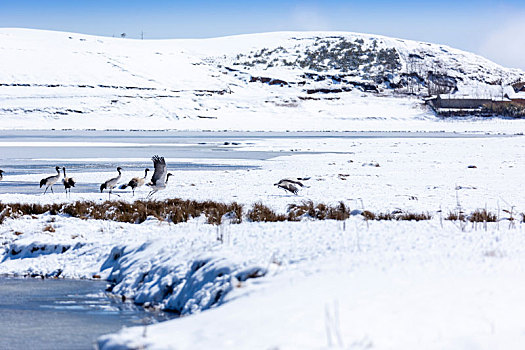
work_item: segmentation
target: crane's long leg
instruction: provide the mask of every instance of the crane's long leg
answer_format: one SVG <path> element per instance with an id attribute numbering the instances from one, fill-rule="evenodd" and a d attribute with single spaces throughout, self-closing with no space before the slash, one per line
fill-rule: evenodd
<path id="1" fill-rule="evenodd" d="M 50 186 L 47 186 L 44 192 L 44 196 L 46 194 L 47 190 L 49 187 Z"/>
<path id="2" fill-rule="evenodd" d="M 53 188 L 51 184 L 50 188 L 52 193 L 54 194 Z"/>

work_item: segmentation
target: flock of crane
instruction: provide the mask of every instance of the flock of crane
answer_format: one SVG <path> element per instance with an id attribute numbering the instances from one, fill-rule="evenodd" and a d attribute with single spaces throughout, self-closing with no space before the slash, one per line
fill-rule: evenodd
<path id="1" fill-rule="evenodd" d="M 164 157 L 160 157 L 156 155 L 151 158 L 154 166 L 154 172 L 150 181 L 146 183 L 147 179 L 147 175 L 150 169 L 146 168 L 144 177 L 137 177 L 133 178 L 126 184 L 121 185 L 117 188 L 122 189 L 130 187 L 134 196 L 135 189 L 144 185 L 148 186 L 152 189 L 147 196 L 147 199 L 158 191 L 166 188 L 169 177 L 173 175 L 167 172 L 167 167 Z M 76 181 L 72 178 L 67 176 L 65 167 L 55 166 L 57 174 L 44 178 L 40 182 L 40 188 L 45 186 L 44 195 L 49 188 L 53 194 L 53 186 L 61 179 L 61 169 L 63 173 L 62 182 L 65 188 L 66 196 L 71 193 L 71 188 L 75 187 Z M 310 178 L 301 178 L 293 179 L 285 178 L 274 184 L 277 187 L 297 195 L 300 187 L 309 187 L 300 182 Z M 122 176 L 122 167 L 117 167 L 118 176 L 110 179 L 100 185 L 100 193 L 107 189 L 109 198 L 111 198 L 112 190 L 116 187 Z M 0 169 L 0 182 L 3 178 L 3 171 Z"/>
<path id="2" fill-rule="evenodd" d="M 131 188 L 134 196 L 135 189 L 145 184 L 151 188 L 151 190 L 147 197 L 151 196 L 158 191 L 165 189 L 169 178 L 172 174 L 167 172 L 167 167 L 164 157 L 160 157 L 156 154 L 152 159 L 154 167 L 154 172 L 150 181 L 146 184 L 147 174 L 150 170 L 146 168 L 144 177 L 136 177 L 132 179 L 126 184 L 119 186 L 120 189 Z M 44 194 L 46 194 L 48 189 L 54 194 L 53 187 L 60 179 L 62 175 L 61 171 L 62 169 L 63 175 L 62 182 L 65 188 L 66 196 L 71 193 L 71 188 L 75 187 L 76 181 L 72 178 L 67 176 L 65 167 L 61 168 L 57 166 L 55 168 L 57 174 L 41 179 L 40 184 L 40 188 L 45 187 Z M 117 176 L 106 181 L 100 185 L 100 191 L 101 193 L 106 189 L 109 193 L 109 199 L 111 197 L 112 190 L 116 187 L 122 176 L 122 167 L 117 167 L 118 176 Z M 0 169 L 0 182 L 3 178 L 4 172 Z"/>

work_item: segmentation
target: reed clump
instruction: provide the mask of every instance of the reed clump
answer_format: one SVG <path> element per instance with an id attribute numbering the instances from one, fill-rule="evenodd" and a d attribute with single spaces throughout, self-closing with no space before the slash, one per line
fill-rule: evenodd
<path id="1" fill-rule="evenodd" d="M 429 213 L 419 213 L 399 211 L 393 212 L 391 213 L 383 212 L 376 213 L 366 210 L 360 214 L 367 220 L 386 221 L 416 221 L 431 220 L 433 216 Z"/>
<path id="2" fill-rule="evenodd" d="M 477 209 L 470 214 L 465 216 L 465 213 L 461 211 L 455 211 L 449 213 L 445 220 L 466 222 L 467 221 L 474 223 L 479 222 L 498 222 L 498 217 L 495 213 L 491 212 L 486 209 Z"/>
<path id="3" fill-rule="evenodd" d="M 468 220 L 471 222 L 496 222 L 497 220 L 497 215 L 494 213 L 490 212 L 485 209 L 477 209 L 469 215 Z"/>
<path id="4" fill-rule="evenodd" d="M 256 202 L 253 206 L 247 213 L 247 217 L 250 221 L 255 222 L 276 222 L 289 221 L 288 215 L 282 214 L 278 214 L 270 208 L 266 206 L 259 202 Z"/>
<path id="5" fill-rule="evenodd" d="M 231 212 L 229 223 L 241 223 L 243 216 L 243 206 L 237 203 L 223 203 L 212 201 L 205 201 L 201 202 L 192 200 L 172 199 L 162 201 L 149 201 L 139 200 L 134 202 L 116 201 L 107 201 L 100 203 L 89 201 L 79 201 L 71 203 L 57 204 L 24 204 L 12 203 L 8 204 L 0 203 L 0 224 L 7 217 L 14 218 L 26 215 L 38 215 L 46 213 L 53 215 L 66 215 L 72 217 L 84 219 L 107 220 L 131 223 L 142 223 L 149 217 L 153 217 L 159 220 L 176 223 L 185 222 L 191 219 L 204 215 L 210 224 L 221 224 L 223 216 Z"/>
<path id="6" fill-rule="evenodd" d="M 175 198 L 163 200 L 138 200 L 133 202 L 119 201 L 106 201 L 102 202 L 86 201 L 78 201 L 69 203 L 53 204 L 0 203 L 0 225 L 7 218 L 16 218 L 26 215 L 35 216 L 47 213 L 51 215 L 63 215 L 83 219 L 108 220 L 113 221 L 139 224 L 151 217 L 176 224 L 186 222 L 194 218 L 204 216 L 207 223 L 215 225 L 223 224 L 225 220 L 229 223 L 237 224 L 242 222 L 244 218 L 253 222 L 266 222 L 299 221 L 303 219 L 326 220 L 347 220 L 352 213 L 343 201 L 333 205 L 308 201 L 289 205 L 286 213 L 279 213 L 260 202 L 254 204 L 245 212 L 244 206 L 236 202 L 226 203 L 209 200 L 205 201 L 187 200 Z M 391 212 L 373 212 L 365 209 L 361 214 L 365 220 L 386 221 L 415 221 L 432 220 L 432 215 L 427 212 L 411 212 L 398 210 Z M 462 210 L 452 211 L 443 219 L 452 221 L 471 222 L 498 222 L 498 215 L 485 209 L 478 209 L 467 215 Z M 521 222 L 525 222 L 525 213 L 521 213 Z"/>
<path id="7" fill-rule="evenodd" d="M 350 211 L 344 202 L 339 202 L 337 205 L 333 206 L 322 203 L 315 203 L 311 201 L 305 201 L 300 204 L 290 204 L 288 207 L 288 221 L 296 221 L 303 217 L 307 217 L 319 220 L 344 220 L 348 219 L 350 215 Z"/>

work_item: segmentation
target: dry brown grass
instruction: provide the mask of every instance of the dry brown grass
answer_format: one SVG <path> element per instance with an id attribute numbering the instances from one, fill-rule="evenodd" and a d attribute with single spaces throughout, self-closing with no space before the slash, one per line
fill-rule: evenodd
<path id="1" fill-rule="evenodd" d="M 404 212 L 397 215 L 396 216 L 396 220 L 411 221 L 421 221 L 428 220 L 432 219 L 432 215 L 429 213 L 414 213 Z"/>
<path id="2" fill-rule="evenodd" d="M 459 221 L 469 221 L 474 223 L 477 222 L 495 222 L 498 220 L 497 215 L 484 209 L 477 209 L 469 215 L 466 215 L 461 211 L 450 212 L 448 216 L 444 220 Z"/>
<path id="3" fill-rule="evenodd" d="M 468 218 L 470 222 L 496 222 L 497 220 L 497 215 L 488 211 L 485 209 L 478 209 L 471 213 L 471 214 Z"/>
<path id="4" fill-rule="evenodd" d="M 46 213 L 53 215 L 61 214 L 83 219 L 107 220 L 131 223 L 141 223 L 151 216 L 160 220 L 164 220 L 175 223 L 185 222 L 190 219 L 205 215 L 209 224 L 221 224 L 223 215 L 232 211 L 230 223 L 241 223 L 243 215 L 243 207 L 236 202 L 228 204 L 210 201 L 201 202 L 189 200 L 172 199 L 161 201 L 136 201 L 131 203 L 120 201 L 106 201 L 102 203 L 97 203 L 90 201 L 78 201 L 73 203 L 44 205 L 36 204 L 8 204 L 0 203 L 0 224 L 7 217 L 15 218 L 24 215 L 38 215 Z"/>
<path id="5" fill-rule="evenodd" d="M 350 212 L 344 203 L 342 202 L 335 206 L 331 206 L 321 203 L 315 204 L 311 201 L 305 201 L 300 204 L 292 204 L 288 206 L 288 221 L 296 221 L 302 217 L 307 216 L 314 219 L 321 220 L 345 220 L 349 218 Z"/>
<path id="6" fill-rule="evenodd" d="M 177 199 L 168 199 L 161 201 L 150 201 L 138 200 L 134 202 L 110 201 L 99 203 L 91 201 L 79 201 L 71 203 L 42 205 L 38 204 L 0 203 L 0 224 L 7 218 L 15 218 L 25 215 L 35 216 L 46 213 L 53 215 L 64 215 L 84 219 L 108 220 L 120 222 L 135 223 L 142 223 L 149 217 L 153 217 L 159 220 L 174 223 L 186 222 L 193 218 L 204 216 L 209 224 L 221 225 L 226 213 L 229 223 L 240 223 L 245 216 L 249 221 L 258 222 L 298 221 L 304 218 L 311 218 L 317 220 L 347 220 L 350 215 L 350 209 L 342 202 L 335 205 L 330 205 L 309 201 L 289 205 L 287 213 L 278 213 L 259 202 L 255 204 L 245 213 L 243 206 L 235 202 L 231 203 L 223 203 L 212 201 L 201 201 Z M 361 215 L 367 220 L 390 220 L 419 221 L 432 219 L 432 215 L 428 213 L 417 213 L 400 211 L 388 212 L 375 212 L 364 210 Z M 468 222 L 494 222 L 498 220 L 497 215 L 484 209 L 479 209 L 467 215 L 461 211 L 450 212 L 445 220 Z M 521 221 L 525 223 L 525 213 L 520 213 Z"/>
<path id="7" fill-rule="evenodd" d="M 52 225 L 48 225 L 44 227 L 43 230 L 45 232 L 54 232 L 56 231 L 54 227 Z"/>
<path id="8" fill-rule="evenodd" d="M 383 221 L 387 220 L 404 221 L 419 221 L 428 220 L 432 219 L 432 215 L 429 213 L 420 213 L 402 212 L 384 213 L 386 212 L 374 213 L 370 211 L 366 210 L 361 214 L 366 220 L 370 220 Z"/>
<path id="9" fill-rule="evenodd" d="M 448 216 L 444 219 L 446 220 L 455 221 L 465 221 L 466 219 L 466 217 L 462 211 L 456 211 L 452 212 L 449 212 Z"/>
<path id="10" fill-rule="evenodd" d="M 288 221 L 288 217 L 283 214 L 278 214 L 268 207 L 259 202 L 253 205 L 252 209 L 248 211 L 247 216 L 250 221 L 257 222 L 269 222 Z"/>

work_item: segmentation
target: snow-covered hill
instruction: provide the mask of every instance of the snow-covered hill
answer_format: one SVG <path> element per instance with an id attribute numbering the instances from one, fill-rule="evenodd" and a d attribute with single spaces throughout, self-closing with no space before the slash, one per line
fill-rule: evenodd
<path id="1" fill-rule="evenodd" d="M 503 85 L 525 80 L 524 71 L 504 68 L 481 57 L 445 46 L 362 34 L 334 32 L 287 32 L 246 35 L 209 39 L 148 40 L 144 41 L 25 29 L 0 29 L 0 128 L 194 129 L 281 130 L 362 130 L 374 128 L 406 130 L 410 126 L 421 129 L 422 121 L 435 119 L 422 102 L 422 97 L 436 89 L 460 95 L 479 96 L 499 96 Z"/>

